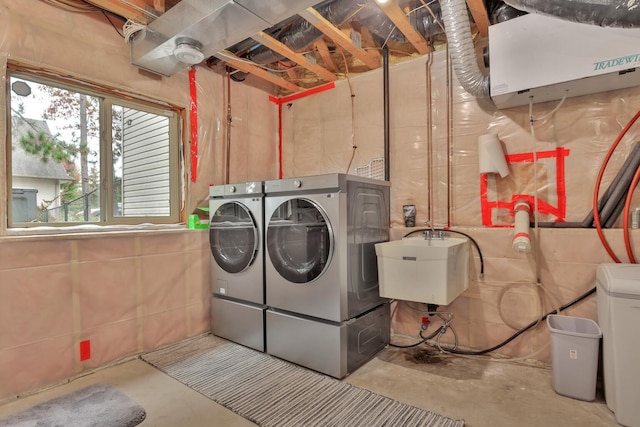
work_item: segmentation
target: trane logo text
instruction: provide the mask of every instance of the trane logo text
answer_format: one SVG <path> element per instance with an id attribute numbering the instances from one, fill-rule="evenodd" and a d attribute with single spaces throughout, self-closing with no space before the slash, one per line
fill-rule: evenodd
<path id="1" fill-rule="evenodd" d="M 594 71 L 608 69 L 606 68 L 616 67 L 624 65 L 633 65 L 637 64 L 640 60 L 640 53 L 636 54 L 630 55 L 617 58 L 609 60 L 597 62 L 594 63 Z"/>

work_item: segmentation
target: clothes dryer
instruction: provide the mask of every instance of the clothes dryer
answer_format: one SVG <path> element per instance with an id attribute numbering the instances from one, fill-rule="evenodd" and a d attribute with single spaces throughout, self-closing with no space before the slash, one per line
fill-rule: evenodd
<path id="1" fill-rule="evenodd" d="M 211 255 L 211 283 L 212 289 L 211 312 L 212 330 L 213 334 L 261 351 L 265 350 L 264 330 L 265 326 L 264 261 L 263 238 L 264 210 L 264 194 L 262 181 L 210 187 L 210 198 L 209 202 L 210 216 L 209 238 Z"/>
<path id="2" fill-rule="evenodd" d="M 379 296 L 377 261 L 374 245 L 389 239 L 389 182 L 380 181 L 342 174 L 329 174 L 270 181 L 265 181 L 265 237 L 266 253 L 265 268 L 267 315 L 267 352 L 279 357 L 339 378 L 351 372 L 378 352 L 389 342 L 389 301 Z"/>

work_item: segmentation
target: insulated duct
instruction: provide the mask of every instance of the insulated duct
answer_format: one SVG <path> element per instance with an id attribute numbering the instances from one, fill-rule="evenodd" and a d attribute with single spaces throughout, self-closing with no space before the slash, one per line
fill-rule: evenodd
<path id="1" fill-rule="evenodd" d="M 323 37 L 323 33 L 306 20 L 302 18 L 298 18 L 283 27 L 274 37 L 291 49 L 296 52 L 301 52 L 305 50 L 314 42 Z M 367 5 L 358 0 L 336 0 L 336 1 L 316 7 L 316 11 L 326 19 L 336 25 L 340 25 Z M 267 64 L 276 62 L 285 59 L 285 57 L 261 45 L 259 45 L 246 55 L 247 59 L 260 64 Z"/>
<path id="2" fill-rule="evenodd" d="M 490 94 L 489 76 L 483 74 L 479 67 L 477 62 L 475 49 L 473 43 L 467 9 L 467 5 L 465 0 L 441 0 L 442 16 L 444 23 L 451 56 L 453 65 L 456 75 L 462 86 L 466 91 L 478 98 L 489 98 Z"/>
<path id="3" fill-rule="evenodd" d="M 596 25 L 606 27 L 620 27 L 627 28 L 640 26 L 640 0 L 611 0 L 605 1 L 583 0 L 504 0 L 505 3 L 517 9 L 532 13 L 542 14 L 580 23 Z"/>
<path id="4" fill-rule="evenodd" d="M 338 0 L 316 7 L 317 12 L 337 27 L 348 22 L 356 21 L 363 27 L 367 28 L 374 37 L 378 37 L 382 43 L 389 41 L 406 42 L 404 35 L 397 29 L 395 25 L 380 9 L 374 2 L 361 0 Z M 302 52 L 308 49 L 310 45 L 325 35 L 306 20 L 301 18 L 291 21 L 272 36 L 296 52 Z M 425 7 L 416 9 L 408 16 L 413 27 L 427 39 L 443 32 L 437 22 Z M 253 47 L 245 58 L 259 64 L 268 64 L 287 59 L 281 55 L 261 45 Z M 436 17 L 440 17 L 440 6 L 435 3 L 430 6 Z"/>

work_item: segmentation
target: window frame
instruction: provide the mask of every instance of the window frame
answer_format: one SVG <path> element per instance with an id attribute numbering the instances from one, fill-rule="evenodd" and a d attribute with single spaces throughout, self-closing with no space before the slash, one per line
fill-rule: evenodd
<path id="1" fill-rule="evenodd" d="M 6 85 L 6 158 L 7 220 L 6 225 L 7 229 L 43 227 L 58 227 L 62 228 L 87 225 L 100 226 L 152 224 L 179 224 L 181 216 L 181 174 L 183 157 L 181 153 L 184 109 L 167 103 L 72 77 L 19 64 L 9 62 L 7 66 Z M 98 221 L 52 222 L 13 222 L 13 211 L 12 190 L 13 182 L 12 161 L 11 86 L 11 77 L 21 78 L 38 83 L 56 87 L 98 98 L 100 103 L 99 116 L 100 207 L 101 216 Z M 117 105 L 167 117 L 169 121 L 169 202 L 170 212 L 168 216 L 115 216 L 113 210 L 113 192 L 114 174 L 112 158 L 112 105 Z"/>

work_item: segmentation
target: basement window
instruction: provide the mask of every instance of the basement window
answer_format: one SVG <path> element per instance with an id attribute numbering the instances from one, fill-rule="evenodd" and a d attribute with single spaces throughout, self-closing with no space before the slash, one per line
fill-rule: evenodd
<path id="1" fill-rule="evenodd" d="M 8 182 L 12 197 L 8 197 L 8 227 L 26 227 L 48 225 L 61 226 L 87 223 L 104 225 L 152 223 L 158 224 L 179 222 L 179 109 L 163 104 L 122 94 L 115 90 L 91 84 L 10 65 L 8 80 L 10 87 L 7 141 Z"/>

